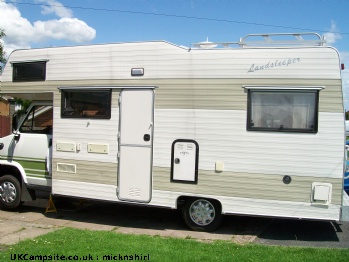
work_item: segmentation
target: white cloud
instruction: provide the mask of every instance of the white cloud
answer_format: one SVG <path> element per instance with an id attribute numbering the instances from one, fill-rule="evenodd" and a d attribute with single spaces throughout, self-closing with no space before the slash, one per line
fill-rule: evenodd
<path id="1" fill-rule="evenodd" d="M 335 21 L 332 20 L 331 22 L 331 26 L 330 31 L 324 34 L 325 36 L 326 42 L 329 44 L 333 44 L 338 40 L 342 38 L 340 34 L 338 32 L 337 26 Z"/>
<path id="2" fill-rule="evenodd" d="M 63 6 L 61 3 L 54 0 L 36 0 L 37 3 L 43 3 L 48 5 L 42 6 L 42 10 L 41 13 L 45 15 L 53 13 L 54 14 L 61 18 L 72 18 L 73 16 L 73 11 Z"/>
<path id="3" fill-rule="evenodd" d="M 32 23 L 27 19 L 23 17 L 15 5 L 6 3 L 6 2 L 0 0 L 0 28 L 5 29 L 6 37 L 3 38 L 5 51 L 8 55 L 13 49 L 24 48 L 29 48 L 31 44 L 52 40 L 63 40 L 76 43 L 81 43 L 90 41 L 96 37 L 96 30 L 89 26 L 85 22 L 73 17 L 73 12 L 69 9 L 64 7 L 58 2 L 54 0 L 40 0 L 40 2 L 45 2 L 49 7 L 43 6 L 43 13 L 48 14 L 53 14 L 58 15 L 59 19 L 48 20 L 44 21 L 39 20 Z"/>
<path id="4" fill-rule="evenodd" d="M 95 37 L 95 30 L 90 27 L 84 22 L 76 18 L 62 18 L 58 20 L 40 21 L 35 22 L 34 25 L 37 33 L 44 38 L 49 38 L 63 40 L 68 40 L 68 41 L 80 43 L 91 40 Z"/>

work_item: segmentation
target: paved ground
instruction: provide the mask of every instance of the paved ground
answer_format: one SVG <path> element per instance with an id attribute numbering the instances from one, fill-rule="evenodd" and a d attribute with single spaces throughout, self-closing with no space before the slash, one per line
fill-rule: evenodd
<path id="1" fill-rule="evenodd" d="M 55 202 L 58 213 L 44 213 L 48 203 L 48 199 L 39 199 L 36 201 L 27 203 L 16 212 L 0 211 L 0 245 L 13 244 L 25 239 L 34 237 L 65 227 L 71 227 L 84 229 L 113 231 L 121 233 L 156 235 L 184 238 L 190 237 L 201 241 L 224 240 L 240 243 L 259 243 L 269 245 L 285 245 L 342 248 L 349 248 L 349 221 L 339 225 L 327 222 L 308 221 L 236 216 L 226 216 L 222 225 L 217 231 L 211 233 L 190 231 L 185 225 L 179 212 L 175 210 L 125 205 L 112 203 L 90 202 L 80 202 L 63 199 L 57 199 Z"/>

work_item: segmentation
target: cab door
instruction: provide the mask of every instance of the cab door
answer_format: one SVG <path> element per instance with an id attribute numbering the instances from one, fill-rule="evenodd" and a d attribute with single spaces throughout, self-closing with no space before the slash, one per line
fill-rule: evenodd
<path id="1" fill-rule="evenodd" d="M 8 157 L 17 162 L 22 166 L 26 174 L 28 184 L 32 184 L 46 186 L 50 186 L 51 178 L 51 156 L 53 112 L 53 106 L 45 104 L 36 104 L 31 107 L 25 119 L 21 123 L 18 130 L 13 134 L 10 146 L 8 152 Z"/>

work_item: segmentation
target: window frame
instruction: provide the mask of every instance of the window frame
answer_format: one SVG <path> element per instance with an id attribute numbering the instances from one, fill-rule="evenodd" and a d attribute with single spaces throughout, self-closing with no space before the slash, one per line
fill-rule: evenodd
<path id="1" fill-rule="evenodd" d="M 75 119 L 111 119 L 111 110 L 112 104 L 111 106 L 112 100 L 112 89 L 72 89 L 68 88 L 70 89 L 62 89 L 60 90 L 61 94 L 61 118 L 65 118 L 70 119 L 68 118 Z M 102 93 L 100 92 L 105 92 L 109 95 L 107 110 L 107 114 L 103 115 L 68 115 L 64 113 L 66 99 L 65 94 L 68 93 Z"/>
<path id="2" fill-rule="evenodd" d="M 15 82 L 29 82 L 42 81 L 46 81 L 46 71 L 47 67 L 46 65 L 48 61 L 49 60 L 39 60 L 41 61 L 37 61 L 17 62 L 12 62 L 12 81 Z M 41 65 L 44 67 L 42 68 L 41 69 L 42 72 L 41 72 L 40 76 L 34 76 L 36 77 L 28 76 L 20 76 L 18 71 L 20 67 L 30 66 L 31 65 Z"/>
<path id="3" fill-rule="evenodd" d="M 319 100 L 320 92 L 324 87 L 293 87 L 295 88 L 289 87 L 244 87 L 247 91 L 247 115 L 246 130 L 249 131 L 278 132 L 297 133 L 311 133 L 313 134 L 318 132 L 318 124 L 319 104 Z M 313 128 L 309 129 L 299 128 L 284 128 L 278 127 L 280 128 L 273 127 L 267 128 L 269 127 L 254 127 L 251 122 L 252 118 L 252 95 L 255 93 L 262 93 L 264 92 L 275 92 L 276 94 L 289 93 L 293 93 L 297 94 L 304 93 L 308 93 L 315 94 L 314 109 L 314 121 Z"/>

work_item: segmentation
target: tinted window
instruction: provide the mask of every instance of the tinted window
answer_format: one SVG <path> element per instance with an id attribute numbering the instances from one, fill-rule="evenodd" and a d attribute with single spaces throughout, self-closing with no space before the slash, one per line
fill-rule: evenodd
<path id="1" fill-rule="evenodd" d="M 15 63 L 11 66 L 13 66 L 13 81 L 45 81 L 46 75 L 46 61 L 43 61 L 39 62 L 33 62 L 19 63 Z"/>
<path id="2" fill-rule="evenodd" d="M 257 90 L 249 90 L 248 107 L 248 117 L 247 130 L 254 131 L 301 132 L 317 132 L 318 99 L 318 91 L 308 90 L 304 91 L 294 90 L 287 91 L 269 90 L 263 91 Z"/>
<path id="3" fill-rule="evenodd" d="M 64 118 L 93 118 L 110 119 L 111 115 L 111 90 L 62 90 L 62 103 L 61 116 Z"/>

